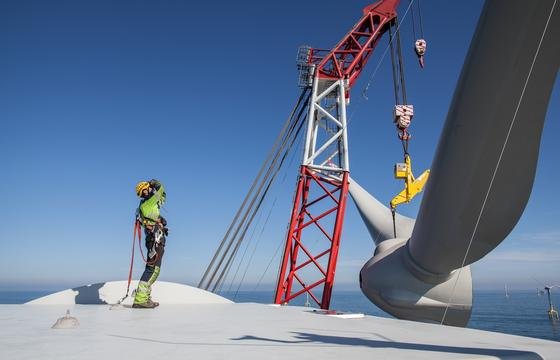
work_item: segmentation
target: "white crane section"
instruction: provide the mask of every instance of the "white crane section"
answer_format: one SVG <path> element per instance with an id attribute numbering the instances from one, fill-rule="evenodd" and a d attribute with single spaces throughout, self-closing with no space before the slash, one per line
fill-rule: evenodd
<path id="1" fill-rule="evenodd" d="M 305 142 L 303 165 L 326 175 L 333 174 L 340 176 L 343 171 L 349 171 L 347 128 L 346 105 L 346 100 L 345 96 L 347 88 L 346 80 L 341 79 L 337 80 L 324 89 L 324 85 L 330 82 L 314 76 L 313 86 L 309 108 L 308 124 Z"/>

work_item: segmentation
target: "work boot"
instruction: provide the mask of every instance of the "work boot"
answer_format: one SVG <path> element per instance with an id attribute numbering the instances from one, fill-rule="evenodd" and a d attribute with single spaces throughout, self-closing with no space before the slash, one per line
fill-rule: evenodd
<path id="1" fill-rule="evenodd" d="M 154 302 L 150 299 L 144 303 L 134 303 L 132 307 L 135 308 L 152 309 L 160 305 L 158 304 L 160 303 Z"/>

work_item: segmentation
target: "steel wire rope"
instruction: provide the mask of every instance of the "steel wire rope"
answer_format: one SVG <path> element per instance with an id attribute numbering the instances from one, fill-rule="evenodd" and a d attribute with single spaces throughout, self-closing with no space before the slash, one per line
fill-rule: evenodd
<path id="1" fill-rule="evenodd" d="M 240 245 L 244 239 L 247 230 L 256 214 L 260 208 L 268 192 L 283 164 L 288 154 L 299 134 L 305 122 L 305 118 L 301 121 L 299 121 L 302 113 L 305 108 L 305 106 L 300 113 L 298 117 L 299 126 L 293 138 L 289 145 L 286 149 L 282 158 L 279 165 L 271 178 L 265 190 L 262 194 L 257 207 L 253 211 L 251 217 L 247 223 L 245 223 L 244 229 L 241 235 L 237 241 L 236 245 L 234 249 L 230 254 L 229 258 L 217 281 L 213 291 L 221 287 L 221 282 L 227 278 L 233 260 L 237 252 Z"/>
<path id="2" fill-rule="evenodd" d="M 508 143 L 510 135 L 516 120 L 519 109 L 525 93 L 526 88 L 530 78 L 545 35 L 551 18 L 555 8 L 557 0 L 555 0 L 550 11 L 549 16 L 545 25 L 534 56 L 522 90 L 513 116 L 505 138 L 495 167 L 486 193 L 471 236 L 460 267 L 457 274 L 451 293 L 446 304 L 446 307 L 440 323 L 442 326 L 445 320 L 445 319 L 456 289 L 457 284 L 467 259 L 473 241 L 475 236 L 490 193 L 506 147 Z"/>
<path id="3" fill-rule="evenodd" d="M 200 287 L 212 268 L 215 262 L 231 232 L 247 202 L 253 192 L 256 185 L 261 177 L 266 165 L 270 162 L 270 158 L 274 155 L 276 149 L 276 156 L 280 149 L 278 149 L 278 144 L 284 137 L 288 128 L 293 120 L 293 116 L 305 95 L 305 91 L 302 92 L 297 102 L 283 128 L 276 140 L 275 144 L 271 150 L 268 157 L 265 161 L 253 183 L 250 190 L 246 196 L 229 228 L 213 258 L 199 286 Z M 204 288 L 208 289 L 212 280 L 209 280 Z M 231 245 L 229 245 L 224 253 L 227 254 Z M 221 263 L 214 269 L 214 272 L 218 269 Z M 272 162 L 269 166 L 269 171 L 272 166 Z M 260 186 L 259 191 L 263 188 Z"/>
<path id="4" fill-rule="evenodd" d="M 256 243 L 250 258 L 245 269 L 242 279 L 241 279 L 234 298 L 234 301 L 240 288 L 244 280 L 261 239 L 265 229 L 267 225 L 273 209 L 278 198 L 276 196 L 271 207 L 268 215 L 262 227 Z M 289 161 L 287 166 L 288 168 L 292 166 L 296 154 L 300 152 L 303 137 L 297 136 L 297 143 L 294 151 L 292 151 L 292 155 Z M 256 287 L 258 287 L 263 278 L 267 272 L 270 265 L 276 256 L 278 250 L 282 244 L 282 241 L 272 257 L 266 268 L 259 279 Z M 281 182 L 281 184 L 285 183 L 286 177 L 288 172 L 289 171 L 285 170 Z"/>
<path id="5" fill-rule="evenodd" d="M 229 255 L 227 262 L 221 270 L 220 274 L 212 290 L 213 292 L 220 289 L 225 281 L 229 275 L 230 270 L 238 250 L 245 237 L 245 235 L 254 218 L 261 206 L 265 196 L 269 188 L 270 183 L 261 197 L 257 205 L 253 210 L 252 214 L 248 221 L 244 222 L 239 225 L 238 232 L 242 227 L 243 229 L 238 239 L 237 236 L 232 239 L 232 245 L 237 237 L 237 241 L 234 248 L 231 252 L 224 254 L 223 261 Z M 251 212 L 250 208 L 248 213 Z"/>
<path id="6" fill-rule="evenodd" d="M 223 284 L 229 275 L 230 270 L 238 250 L 245 237 L 245 235 L 254 218 L 258 212 L 270 187 L 270 182 L 264 191 L 261 195 L 259 200 L 256 206 L 253 210 L 251 215 L 247 221 L 239 225 L 238 232 L 242 227 L 243 229 L 238 239 L 237 236 L 233 238 L 233 242 L 237 237 L 237 241 L 233 250 L 229 254 L 228 260 L 224 266 L 221 270 L 220 274 L 213 288 L 212 287 L 212 292 L 215 292 L 216 290 L 220 291 Z M 223 259 L 224 261 L 228 254 L 226 254 Z M 252 211 L 250 209 L 247 214 Z"/>
<path id="7" fill-rule="evenodd" d="M 229 253 L 229 257 L 220 274 L 211 292 L 221 291 L 221 289 L 226 280 L 238 250 L 240 246 L 244 239 L 246 233 L 249 227 L 257 213 L 264 200 L 265 192 L 261 197 L 256 207 L 253 211 L 251 216 L 247 222 L 246 221 L 242 232 L 236 243 L 234 249 Z"/>
<path id="8" fill-rule="evenodd" d="M 253 210 L 253 214 L 247 223 L 245 223 L 246 218 L 251 211 L 253 203 L 261 192 L 259 190 L 255 196 L 251 205 L 247 210 L 247 212 L 242 221 L 239 225 L 228 247 L 228 248 L 220 262 L 220 268 L 222 263 L 229 251 L 229 249 L 237 237 L 239 231 L 245 224 L 245 228 L 240 237 L 235 248 L 229 255 L 228 261 L 222 271 L 219 278 L 216 282 L 212 291 L 221 287 L 221 281 L 226 279 L 223 277 L 228 275 L 230 269 L 232 258 L 236 255 L 239 245 L 243 240 L 248 227 L 252 221 L 262 202 L 283 162 L 289 148 L 285 152 L 279 165 L 274 173 L 274 176 L 270 179 L 265 191 L 261 196 L 261 199 L 258 204 L 256 209 Z M 304 110 L 306 109 L 307 101 L 300 110 L 293 125 L 290 129 L 289 133 L 285 139 L 286 141 L 292 136 L 293 130 L 298 123 L 300 123 L 298 130 L 298 134 L 304 121 L 300 121 Z M 278 155 L 284 149 L 287 142 L 284 141 Z M 270 172 L 266 174 L 268 179 Z M 218 267 L 215 273 L 218 273 L 219 267 Z M 277 160 L 276 156 L 274 161 Z M 292 142 L 289 144 L 293 144 L 293 140 Z M 262 186 L 264 183 L 264 179 L 263 181 Z"/>
<path id="9" fill-rule="evenodd" d="M 268 264 L 258 281 L 253 290 L 256 290 L 260 285 L 270 266 L 276 257 L 279 251 L 284 243 L 289 231 L 289 221 L 286 225 L 284 235 L 280 240 L 278 246 L 275 251 Z M 291 203 L 294 203 L 297 191 L 297 183 L 299 179 L 299 173 L 296 177 L 296 186 L 293 187 L 292 199 Z M 298 144 L 296 149 L 301 155 L 303 148 L 302 144 L 303 140 L 303 137 L 299 139 Z M 279 264 L 275 278 L 279 280 L 280 271 L 282 264 Z M 295 152 L 293 153 L 291 161 L 295 158 Z M 283 181 L 286 179 L 287 171 L 283 177 Z"/>
<path id="10" fill-rule="evenodd" d="M 402 104 L 406 105 L 408 104 L 407 100 L 406 87 L 404 72 L 404 67 L 400 37 L 400 31 L 396 31 L 397 44 L 396 48 L 397 54 L 398 64 L 399 84 L 401 92 L 402 98 Z M 406 129 L 404 129 L 402 138 L 400 137 L 405 158 L 408 153 L 409 138 L 405 137 L 406 133 Z M 396 238 L 396 224 L 394 220 L 395 213 L 392 210 L 393 221 L 395 236 Z M 397 84 L 394 82 L 395 92 L 397 92 Z M 395 67 L 394 58 L 392 55 L 393 67 Z M 398 103 L 395 105 L 399 105 Z"/>
<path id="11" fill-rule="evenodd" d="M 291 133 L 301 114 L 301 109 L 296 120 L 294 122 L 294 115 L 301 104 L 301 100 L 305 99 L 303 107 L 304 109 L 307 105 L 309 98 L 308 91 L 304 90 L 292 112 L 286 125 L 287 125 L 288 131 L 282 131 L 281 144 L 277 148 L 272 160 L 265 161 L 263 168 L 264 169 L 267 163 L 270 163 L 267 171 L 264 177 L 258 176 L 255 182 L 255 185 L 261 180 L 257 190 L 251 189 L 246 198 L 249 199 L 252 195 L 252 199 L 246 210 L 241 220 L 232 222 L 228 234 L 228 236 L 236 223 L 238 225 L 227 246 L 220 256 L 222 256 L 217 265 L 213 266 L 213 271 L 211 276 L 204 287 L 207 290 L 211 285 L 217 272 L 219 271 L 225 258 L 229 252 L 234 241 L 238 234 L 241 227 L 246 220 L 248 215 L 253 207 L 256 200 L 261 192 L 264 185 L 270 176 L 281 152 L 283 149 Z M 218 251 L 213 257 L 217 260 L 219 253 Z M 210 275 L 210 265 L 207 271 Z M 239 209 L 244 210 L 244 206 Z M 241 210 L 237 212 L 241 215 Z M 225 239 L 222 243 L 225 244 Z M 308 96 L 303 96 L 305 94 Z"/>
<path id="12" fill-rule="evenodd" d="M 254 218 L 255 214 L 259 209 L 268 191 L 283 163 L 290 148 L 285 149 L 287 141 L 292 137 L 293 130 L 298 123 L 300 123 L 296 132 L 296 138 L 305 121 L 301 121 L 301 116 L 307 105 L 307 101 L 301 109 L 288 134 L 285 139 L 280 150 L 285 152 L 281 160 L 275 171 L 272 171 L 272 166 L 277 162 L 278 158 L 276 156 L 263 181 L 249 207 L 226 250 L 224 257 L 220 261 L 218 268 L 220 268 L 228 253 L 229 253 L 229 257 L 226 264 L 222 270 L 217 281 L 213 288 L 213 291 L 220 287 L 225 275 L 228 274 L 232 259 L 236 254 L 240 244 L 243 240 L 248 227 Z M 268 183 L 257 205 L 254 209 L 252 214 L 247 223 L 246 221 L 253 207 L 254 203 L 258 197 L 266 181 L 268 181 Z M 234 249 L 230 254 L 229 250 L 236 238 L 241 228 L 244 228 L 238 240 Z M 210 283 L 211 283 L 217 272 L 211 277 Z M 293 143 L 293 139 L 290 144 L 290 147 Z M 272 172 L 272 177 L 269 176 Z"/>
<path id="13" fill-rule="evenodd" d="M 395 101 L 395 105 L 398 105 L 400 101 L 399 96 L 397 76 L 397 69 L 395 65 L 395 59 L 394 61 L 395 54 L 393 44 L 393 36 L 392 31 L 393 30 L 389 29 L 390 46 L 391 60 L 392 77 L 393 81 L 393 86 Z"/>
<path id="14" fill-rule="evenodd" d="M 420 31 L 420 35 L 423 40 L 424 38 L 423 23 L 422 16 L 421 5 L 421 1 L 419 0 L 417 0 L 417 5 L 419 17 Z"/>
<path id="15" fill-rule="evenodd" d="M 265 222 L 262 227 L 251 255 L 250 259 L 249 259 L 243 275 L 239 283 L 238 287 L 234 296 L 234 301 L 244 280 L 249 268 L 251 264 L 257 248 L 262 238 L 262 234 L 263 234 L 276 203 L 278 197 L 277 195 L 274 199 Z M 296 147 L 294 151 L 292 151 L 292 155 L 287 166 L 289 169 L 292 165 L 295 158 L 295 154 L 299 153 L 303 137 L 298 137 Z M 269 266 L 276 256 L 278 250 L 276 250 L 271 260 L 264 271 L 259 280 L 257 287 L 260 285 L 260 282 L 268 270 Z M 285 183 L 286 177 L 288 172 L 289 171 L 285 170 L 280 184 Z"/>
<path id="16" fill-rule="evenodd" d="M 254 237 L 255 233 L 256 230 L 262 217 L 262 213 L 259 213 L 258 217 L 254 226 L 253 227 L 245 248 L 244 249 L 243 253 L 239 261 L 234 275 L 232 279 L 228 288 L 227 292 L 230 292 L 236 279 L 240 269 L 241 265 L 242 264 L 245 257 L 248 249 Z"/>
<path id="17" fill-rule="evenodd" d="M 397 57 L 399 69 L 398 74 L 399 72 L 400 80 L 399 78 L 400 83 L 399 83 L 402 94 L 402 99 L 404 104 L 407 104 L 407 100 L 406 87 L 404 73 L 404 67 L 403 60 L 401 43 L 400 36 L 400 31 L 396 31 L 397 44 L 396 49 L 397 53 Z"/>
<path id="18" fill-rule="evenodd" d="M 244 250 L 241 258 L 238 263 L 235 274 L 234 275 L 232 279 L 228 288 L 227 292 L 231 292 L 232 288 L 237 277 L 239 271 L 249 247 L 254 237 L 256 230 L 258 227 L 261 221 L 262 217 L 262 213 L 259 213 L 259 215 L 257 219 L 255 224 L 252 229 L 251 234 L 247 242 L 247 244 Z"/>
<path id="19" fill-rule="evenodd" d="M 237 241 L 236 245 L 234 249 L 230 254 L 228 260 L 221 273 L 212 291 L 214 292 L 215 290 L 220 288 L 227 277 L 229 273 L 231 266 L 239 248 L 244 239 L 246 233 L 252 221 L 258 212 L 269 190 L 273 180 L 271 180 L 267 186 L 265 191 L 262 195 L 248 222 L 246 222 L 243 231 Z"/>
<path id="20" fill-rule="evenodd" d="M 247 260 L 247 265 L 240 280 L 237 288 L 233 297 L 234 301 L 236 299 L 240 289 L 245 279 L 246 275 L 254 257 L 257 248 L 259 244 L 267 224 L 269 220 L 277 200 L 277 198 L 275 198 L 270 208 L 264 223 L 262 226 L 254 246 L 250 257 L 248 261 Z"/>
<path id="21" fill-rule="evenodd" d="M 301 102 L 308 93 L 307 89 L 303 89 L 296 103 L 282 129 L 277 137 L 273 146 L 269 152 L 266 159 L 261 167 L 250 188 L 242 203 L 237 211 L 222 240 L 198 285 L 199 288 L 204 287 L 204 283 L 208 276 L 230 233 L 233 228 L 252 193 L 263 172 L 270 160 L 277 150 L 276 150 L 290 125 L 293 119 L 293 116 Z M 207 289 L 208 285 L 204 288 Z"/>
<path id="22" fill-rule="evenodd" d="M 368 82 L 362 91 L 362 97 L 366 100 L 368 100 L 367 95 L 367 93 L 372 82 L 383 61 L 389 49 L 390 45 L 391 44 L 388 44 L 385 49 L 383 53 L 381 58 L 375 68 L 372 72 L 368 78 Z M 409 4 L 402 19 L 398 24 L 395 31 L 398 32 L 404 21 L 411 7 L 415 0 L 412 0 Z"/>
<path id="23" fill-rule="evenodd" d="M 422 18 L 422 14 L 420 0 L 417 0 L 417 7 L 419 22 L 420 38 L 424 40 L 423 22 Z M 416 28 L 416 22 L 414 14 L 414 9 L 413 7 L 411 11 L 412 21 L 412 27 L 414 39 L 420 39 L 417 37 Z"/>
<path id="24" fill-rule="evenodd" d="M 418 39 L 416 34 L 415 23 L 416 23 L 414 13 L 414 9 L 413 7 L 411 11 L 412 21 L 412 25 L 413 37 L 414 39 Z M 413 0 L 409 0 L 410 3 Z"/>

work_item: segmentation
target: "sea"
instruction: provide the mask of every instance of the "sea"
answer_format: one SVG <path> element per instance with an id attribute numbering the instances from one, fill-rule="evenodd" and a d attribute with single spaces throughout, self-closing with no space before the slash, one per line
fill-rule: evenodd
<path id="1" fill-rule="evenodd" d="M 546 294 L 539 295 L 536 290 L 530 291 L 510 290 L 507 297 L 503 291 L 480 290 L 475 291 L 471 318 L 467 327 L 477 329 L 531 337 L 556 341 L 560 341 L 560 321 L 551 321 L 548 316 L 548 300 Z M 384 317 L 392 317 L 375 306 L 359 291 L 335 291 L 332 296 L 330 308 L 339 311 L 355 313 Z M 230 291 L 219 294 L 236 302 L 272 303 L 273 291 Z M 28 301 L 51 293 L 51 291 L 0 291 L 0 304 L 21 304 Z M 303 295 L 291 302 L 292 305 L 305 305 L 307 300 Z M 552 300 L 556 310 L 560 302 L 560 295 L 552 293 Z"/>

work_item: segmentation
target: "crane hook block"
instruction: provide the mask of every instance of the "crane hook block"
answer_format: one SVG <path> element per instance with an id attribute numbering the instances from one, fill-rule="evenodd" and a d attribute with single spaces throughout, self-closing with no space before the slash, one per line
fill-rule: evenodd
<path id="1" fill-rule="evenodd" d="M 427 42 L 423 39 L 417 39 L 415 43 L 415 51 L 418 57 L 421 68 L 424 68 L 424 56 L 426 52 L 427 44 Z"/>
<path id="2" fill-rule="evenodd" d="M 399 204 L 405 203 L 409 203 L 416 195 L 422 191 L 428 179 L 431 170 L 424 171 L 418 178 L 415 178 L 412 172 L 412 166 L 409 154 L 405 154 L 404 163 L 397 163 L 394 168 L 394 175 L 396 179 L 403 179 L 405 183 L 405 188 L 394 197 L 390 202 L 391 210 L 394 211 Z"/>
<path id="3" fill-rule="evenodd" d="M 409 127 L 411 122 L 414 115 L 414 109 L 413 105 L 395 105 L 393 121 L 399 130 L 403 131 Z"/>

